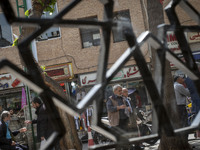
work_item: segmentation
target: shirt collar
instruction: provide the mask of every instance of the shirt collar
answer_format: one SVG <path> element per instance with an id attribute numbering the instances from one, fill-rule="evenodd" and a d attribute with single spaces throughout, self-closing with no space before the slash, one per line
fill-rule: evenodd
<path id="1" fill-rule="evenodd" d="M 122 98 L 122 96 L 120 96 L 113 94 L 113 98 L 115 99 L 116 98 Z"/>

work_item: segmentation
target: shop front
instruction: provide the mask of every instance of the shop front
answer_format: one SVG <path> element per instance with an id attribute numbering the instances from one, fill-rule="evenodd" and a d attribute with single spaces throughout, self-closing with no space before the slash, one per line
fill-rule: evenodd
<path id="1" fill-rule="evenodd" d="M 74 77 L 72 66 L 72 63 L 61 63 L 63 64 L 59 64 L 48 66 L 46 66 L 45 69 L 46 74 L 54 80 L 62 87 L 63 91 L 64 92 L 66 96 L 70 97 L 71 93 L 70 95 L 70 89 L 69 91 L 70 87 L 71 81 L 73 81 Z"/>
<path id="2" fill-rule="evenodd" d="M 200 45 L 200 32 L 185 32 L 185 36 L 190 46 L 190 48 L 192 52 L 193 57 L 200 71 L 200 47 L 199 49 Z M 184 62 L 184 58 L 183 56 L 177 40 L 175 34 L 172 32 L 168 32 L 167 35 L 167 42 L 168 48 L 172 51 Z M 174 64 L 171 63 L 172 75 L 175 75 L 180 74 L 180 71 L 178 70 L 177 69 L 174 65 Z M 182 72 L 181 74 L 183 74 Z"/>
<path id="3" fill-rule="evenodd" d="M 22 88 L 24 87 L 23 83 L 16 78 L 16 77 L 11 74 L 2 74 L 4 75 L 0 75 L 0 112 L 4 110 L 7 110 L 12 109 L 17 113 L 21 108 L 21 104 Z"/>
<path id="4" fill-rule="evenodd" d="M 142 104 L 144 106 L 148 104 L 147 94 L 145 86 L 141 77 L 141 75 L 137 66 L 128 66 L 130 67 L 125 67 L 120 70 L 106 87 L 105 90 L 105 101 L 113 94 L 113 90 L 112 89 L 113 85 L 118 84 L 119 84 L 123 87 L 127 88 L 129 91 L 129 95 L 133 100 L 134 98 L 134 93 L 136 90 L 139 94 L 141 98 Z M 82 93 L 84 90 L 85 94 L 95 85 L 96 81 L 96 72 L 92 72 L 94 73 L 91 73 L 79 75 L 79 80 L 81 88 L 81 90 L 77 90 L 77 92 L 78 98 Z M 82 96 L 81 98 L 83 98 Z"/>

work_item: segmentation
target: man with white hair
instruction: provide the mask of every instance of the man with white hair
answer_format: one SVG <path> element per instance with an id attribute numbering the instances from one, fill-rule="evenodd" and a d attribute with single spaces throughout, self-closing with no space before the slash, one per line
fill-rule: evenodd
<path id="1" fill-rule="evenodd" d="M 15 136 L 19 133 L 26 132 L 27 130 L 26 128 L 22 128 L 16 131 L 12 132 L 11 131 L 8 126 L 9 126 L 10 118 L 11 120 L 10 112 L 8 111 L 3 111 L 1 115 L 0 132 L 0 147 L 1 149 L 12 150 L 27 150 L 27 147 L 19 144 L 14 141 L 13 136 Z"/>
<path id="2" fill-rule="evenodd" d="M 130 107 L 128 107 L 128 104 L 123 100 L 122 93 L 122 87 L 118 84 L 113 86 L 113 95 L 109 97 L 109 98 L 106 104 L 107 106 L 108 114 L 108 118 L 111 126 L 113 126 L 118 127 L 122 129 L 127 130 L 127 126 L 129 121 L 129 118 L 125 112 L 125 110 L 131 111 Z"/>

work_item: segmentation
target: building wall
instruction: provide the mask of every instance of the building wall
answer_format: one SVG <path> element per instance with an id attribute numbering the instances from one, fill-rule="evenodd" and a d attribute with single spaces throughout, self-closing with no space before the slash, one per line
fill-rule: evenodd
<path id="1" fill-rule="evenodd" d="M 22 68 L 22 64 L 21 62 L 19 53 L 17 47 L 7 46 L 8 47 L 4 47 L 0 48 L 0 60 L 5 58 L 7 59 L 16 65 L 20 68 Z M 20 34 L 19 30 L 19 26 L 17 25 L 12 25 L 11 27 L 12 33 L 17 35 L 18 36 L 20 35 L 19 32 Z M 12 7 L 16 16 L 17 16 L 17 12 L 16 1 L 9 0 L 12 5 Z M 21 17 L 22 17 L 26 16 L 24 15 L 24 11 L 23 9 L 19 9 L 19 13 Z M 5 70 L 0 70 L 0 74 L 7 73 L 7 71 Z M 19 0 L 19 5 L 23 5 L 22 0 Z M 2 10 L 0 6 L 0 13 L 2 13 Z M 14 41 L 14 36 L 13 39 Z"/>
<path id="2" fill-rule="evenodd" d="M 75 74 L 95 71 L 98 64 L 98 58 L 99 54 L 100 46 L 94 46 L 87 48 L 82 48 L 82 45 L 80 36 L 80 32 L 78 28 L 68 28 L 60 27 L 61 34 L 60 38 L 53 39 L 37 42 L 37 49 L 39 64 L 48 66 L 61 63 L 72 62 L 73 64 L 73 70 Z M 98 1 L 88 0 L 83 1 L 73 9 L 67 15 L 62 18 L 65 19 L 78 19 L 87 17 L 96 16 L 99 20 L 103 20 L 103 5 Z M 122 10 L 126 10 L 129 9 L 131 18 L 131 22 L 135 32 L 137 36 L 141 34 L 144 30 L 144 26 L 140 3 L 139 1 L 125 0 L 120 0 L 116 2 L 114 8 L 114 12 Z M 125 41 L 114 43 L 113 41 L 113 37 L 111 34 L 111 39 L 109 59 L 109 68 L 113 64 L 128 47 L 127 42 Z M 7 47 L 5 48 L 1 48 L 0 54 L 0 58 L 5 57 L 12 61 L 14 63 L 20 65 L 20 60 L 18 52 L 16 47 Z M 57 7 L 58 5 L 58 11 L 61 11 L 70 1 L 68 0 L 64 1 L 62 0 L 58 0 Z M 19 34 L 18 27 L 13 27 L 13 33 L 20 35 Z M 132 58 L 126 65 L 131 65 L 135 64 L 135 62 Z M 144 46 L 144 53 L 148 56 L 147 46 Z M 14 7 L 16 7 L 16 3 L 12 1 Z M 20 15 L 23 16 L 23 10 Z"/>
<path id="3" fill-rule="evenodd" d="M 78 28 L 68 28 L 60 27 L 61 37 L 53 39 L 37 42 L 37 51 L 38 55 L 39 65 L 46 65 L 46 66 L 63 63 L 72 62 L 74 74 L 79 74 L 96 71 L 98 63 L 98 58 L 99 54 L 100 46 L 94 46 L 87 48 L 82 48 L 81 40 L 80 36 L 80 32 Z M 145 17 L 143 16 L 142 9 L 141 2 L 138 0 L 117 0 L 114 6 L 114 12 L 129 9 L 130 13 L 131 21 L 135 34 L 138 36 L 145 31 L 144 20 Z M 96 16 L 99 20 L 103 20 L 103 5 L 99 1 L 89 0 L 84 0 L 67 14 L 62 19 L 78 19 L 87 17 Z M 110 51 L 109 56 L 109 67 L 115 62 L 128 47 L 127 42 L 125 41 L 114 43 L 113 40 L 113 36 L 111 35 Z M 4 58 L 8 59 L 20 67 L 22 66 L 18 52 L 17 47 L 6 47 L 4 48 L 0 48 L 0 59 Z M 179 17 L 182 22 L 186 21 L 185 24 L 186 25 L 195 23 L 189 19 L 187 15 L 178 7 L 177 9 L 180 13 Z M 70 0 L 58 0 L 57 4 L 59 13 L 67 4 L 69 4 Z M 150 59 L 147 45 L 143 45 L 142 49 L 147 61 L 150 62 Z M 13 33 L 19 36 L 19 30 L 18 26 L 12 26 Z M 198 0 L 190 1 L 196 8 L 200 7 Z M 136 64 L 132 57 L 129 62 L 125 65 L 131 65 Z M 16 14 L 16 5 L 15 1 L 10 1 L 13 5 Z M 169 0 L 165 0 L 163 6 L 164 8 L 169 2 Z M 22 9 L 20 9 L 20 16 L 24 16 L 24 13 Z M 0 70 L 0 73 L 5 73 L 5 71 Z M 166 16 L 165 17 L 165 22 L 168 23 Z"/>
<path id="4" fill-rule="evenodd" d="M 37 42 L 39 61 L 42 65 L 44 63 L 47 65 L 51 65 L 60 62 L 68 61 L 72 61 L 74 73 L 77 74 L 87 72 L 95 71 L 98 63 L 98 58 L 100 46 L 95 46 L 87 48 L 82 48 L 82 45 L 80 36 L 80 32 L 78 28 L 61 28 L 61 38 L 56 39 L 56 41 L 52 40 L 49 41 Z M 78 19 L 87 17 L 96 16 L 99 20 L 103 20 L 103 5 L 99 1 L 87 0 L 82 2 L 65 16 L 64 15 L 64 19 Z M 143 19 L 140 7 L 140 1 L 135 1 L 129 0 L 127 1 L 119 0 L 117 4 L 115 4 L 114 11 L 117 11 L 129 9 L 131 17 L 131 22 L 138 36 L 144 29 Z M 128 47 L 127 42 L 123 41 L 124 42 L 113 43 L 113 38 L 111 34 L 111 41 L 109 59 L 109 64 L 113 64 L 119 57 Z M 64 6 L 70 2 L 68 1 L 58 1 L 58 7 L 59 11 L 63 9 L 63 5 Z M 136 64 L 132 59 L 127 65 Z M 52 60 L 46 61 L 47 57 Z M 132 9 L 134 5 L 136 9 Z M 52 43 L 53 42 L 57 45 L 53 45 Z M 49 42 L 52 47 L 49 47 Z"/>

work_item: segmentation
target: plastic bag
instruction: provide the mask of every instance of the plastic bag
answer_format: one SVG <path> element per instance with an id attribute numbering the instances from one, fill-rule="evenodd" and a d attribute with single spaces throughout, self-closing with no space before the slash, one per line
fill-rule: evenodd
<path id="1" fill-rule="evenodd" d="M 44 139 L 43 141 L 42 139 L 40 146 L 40 150 L 42 150 L 42 149 L 46 143 L 46 139 Z"/>

